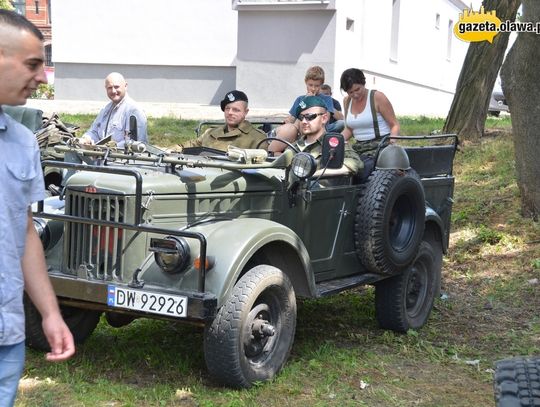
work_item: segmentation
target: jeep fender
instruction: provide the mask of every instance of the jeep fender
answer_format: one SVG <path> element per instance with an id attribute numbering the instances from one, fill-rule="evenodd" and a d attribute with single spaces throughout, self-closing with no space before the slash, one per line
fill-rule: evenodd
<path id="1" fill-rule="evenodd" d="M 261 263 L 269 264 L 277 267 L 287 274 L 293 283 L 295 291 L 301 296 L 316 296 L 316 286 L 308 252 L 301 240 L 292 230 L 276 222 L 264 219 L 255 218 L 241 218 L 237 219 L 201 224 L 188 230 L 195 232 L 199 232 L 205 235 L 207 240 L 207 257 L 212 261 L 213 267 L 206 272 L 205 290 L 216 295 L 219 308 L 229 296 L 234 286 L 245 270 L 246 265 L 252 260 L 254 266 Z"/>
<path id="2" fill-rule="evenodd" d="M 448 248 L 448 241 L 445 237 L 445 230 L 443 222 L 438 213 L 434 209 L 429 206 L 426 206 L 425 223 L 425 233 L 436 233 L 437 239 L 440 240 L 441 246 L 443 250 L 443 253 L 446 253 Z"/>

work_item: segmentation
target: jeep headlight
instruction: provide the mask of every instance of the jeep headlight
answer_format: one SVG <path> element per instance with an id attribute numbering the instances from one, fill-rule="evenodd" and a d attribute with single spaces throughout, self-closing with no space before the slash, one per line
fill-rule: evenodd
<path id="1" fill-rule="evenodd" d="M 190 250 L 186 240 L 180 237 L 168 236 L 162 239 L 156 238 L 151 238 L 149 250 L 153 252 L 155 260 L 159 267 L 165 272 L 173 274 L 183 271 L 186 267 L 190 258 Z"/>
<path id="2" fill-rule="evenodd" d="M 53 221 L 49 221 L 43 218 L 39 218 L 33 217 L 33 223 L 34 227 L 42 243 L 44 251 L 46 251 L 56 245 L 60 239 L 62 235 L 63 231 L 63 222 Z"/>
<path id="3" fill-rule="evenodd" d="M 315 173 L 317 166 L 316 160 L 312 155 L 307 153 L 302 152 L 295 155 L 292 161 L 291 168 L 294 175 L 300 179 L 305 179 L 311 177 Z"/>

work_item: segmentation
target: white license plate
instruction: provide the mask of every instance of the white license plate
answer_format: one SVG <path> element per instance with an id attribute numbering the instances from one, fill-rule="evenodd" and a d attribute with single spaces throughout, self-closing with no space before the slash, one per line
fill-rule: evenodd
<path id="1" fill-rule="evenodd" d="M 135 290 L 118 287 L 109 284 L 108 288 L 107 303 L 109 306 L 129 309 L 170 316 L 177 317 L 186 317 L 188 300 L 186 296 L 180 296 L 161 294 L 139 290 Z"/>

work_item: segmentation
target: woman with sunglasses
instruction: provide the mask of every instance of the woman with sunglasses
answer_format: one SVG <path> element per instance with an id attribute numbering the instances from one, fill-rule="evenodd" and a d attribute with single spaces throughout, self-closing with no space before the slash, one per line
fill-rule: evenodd
<path id="1" fill-rule="evenodd" d="M 348 94 L 343 101 L 345 120 L 345 128 L 342 133 L 347 141 L 352 137 L 357 141 L 353 147 L 359 154 L 368 154 L 376 149 L 381 138 L 388 135 L 395 136 L 399 135 L 400 126 L 393 109 L 392 105 L 384 93 L 374 90 L 370 90 L 365 87 L 366 79 L 361 69 L 351 68 L 344 71 L 341 76 L 340 83 L 340 88 Z"/>

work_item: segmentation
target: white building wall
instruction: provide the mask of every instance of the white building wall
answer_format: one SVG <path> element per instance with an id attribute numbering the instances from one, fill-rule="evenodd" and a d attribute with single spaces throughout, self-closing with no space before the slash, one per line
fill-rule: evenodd
<path id="1" fill-rule="evenodd" d="M 302 2 L 289 3 L 265 1 L 266 5 L 246 6 L 246 0 L 94 0 L 91 4 L 81 0 L 55 0 L 52 11 L 54 44 L 53 57 L 56 66 L 55 91 L 58 99 L 104 100 L 103 79 L 113 69 L 124 73 L 129 83 L 130 94 L 139 101 L 209 104 L 217 105 L 224 93 L 233 88 L 244 89 L 250 98 L 250 107 L 288 109 L 296 96 L 305 92 L 303 80 L 306 69 L 312 65 L 320 65 L 326 70 L 327 82 L 334 88 L 334 97 L 340 100 L 339 80 L 342 70 L 356 66 L 366 72 L 369 87 L 382 91 L 390 98 L 398 115 L 421 114 L 443 116 L 447 113 L 468 44 L 447 33 L 449 20 L 456 21 L 465 4 L 458 0 L 330 0 L 326 3 Z M 394 1 L 400 2 L 400 10 L 397 58 L 391 59 L 392 7 Z M 447 58 L 448 37 L 451 41 L 451 56 Z M 439 29 L 434 26 L 439 13 Z"/>
<path id="2" fill-rule="evenodd" d="M 132 96 L 142 101 L 208 103 L 217 103 L 225 92 L 235 86 L 235 71 L 237 16 L 229 1 L 215 0 L 151 0 L 95 0 L 91 2 L 83 0 L 54 0 L 52 11 L 52 25 L 54 42 L 53 57 L 55 64 L 55 90 L 57 99 L 104 99 L 103 80 L 107 73 L 116 69 L 126 75 Z"/>
<path id="3" fill-rule="evenodd" d="M 398 115 L 424 114 L 429 115 L 446 115 L 452 99 L 457 79 L 468 44 L 460 41 L 451 33 L 448 37 L 448 27 L 449 20 L 457 21 L 461 8 L 445 0 L 438 0 L 427 2 L 420 0 L 400 0 L 399 26 L 396 58 L 392 58 L 391 51 L 392 16 L 392 0 L 384 1 L 362 0 L 338 0 L 337 22 L 336 63 L 334 82 L 334 96 L 344 96 L 339 91 L 339 78 L 342 71 L 350 67 L 356 67 L 364 70 L 367 78 L 367 86 L 384 92 L 390 99 Z M 451 42 L 451 57 L 447 59 L 448 38 Z M 439 13 L 439 28 L 436 28 L 436 17 Z M 347 30 L 350 25 L 354 20 L 354 28 Z"/>
<path id="4" fill-rule="evenodd" d="M 315 10 L 292 10 L 283 9 L 275 11 L 240 11 L 238 19 L 237 87 L 247 92 L 251 106 L 264 106 L 270 108 L 280 108 L 287 112 L 296 96 L 306 93 L 304 80 L 306 69 L 313 65 L 321 65 L 329 77 L 333 76 L 335 53 L 335 11 Z"/>

